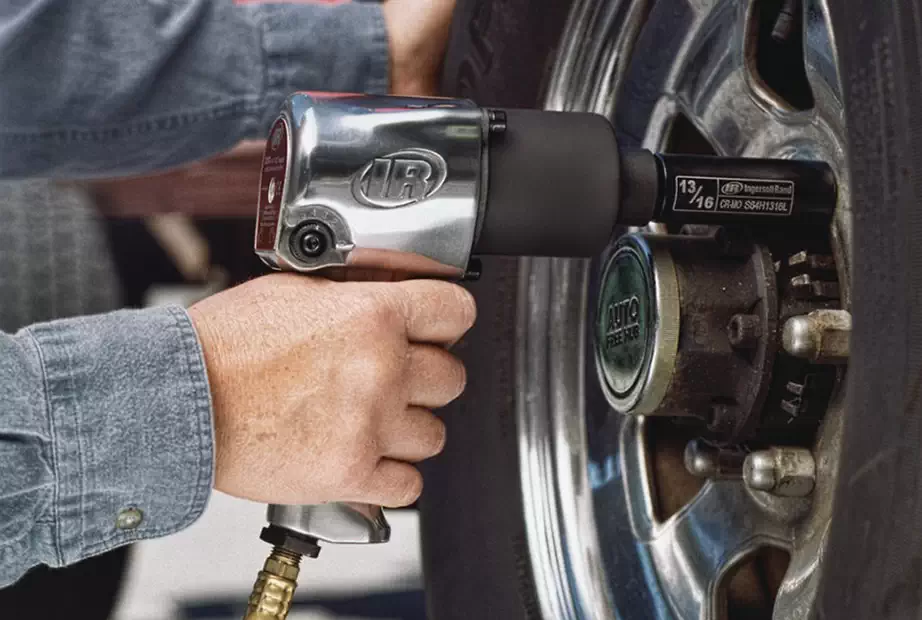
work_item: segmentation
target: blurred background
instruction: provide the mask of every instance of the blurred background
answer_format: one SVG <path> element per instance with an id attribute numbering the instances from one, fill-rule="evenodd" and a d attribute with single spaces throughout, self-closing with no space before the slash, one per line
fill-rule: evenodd
<path id="1" fill-rule="evenodd" d="M 253 141 L 213 159 L 157 175 L 77 184 L 40 181 L 0 183 L 0 300 L 0 329 L 9 332 L 36 322 L 127 307 L 138 308 L 168 303 L 191 304 L 203 297 L 266 271 L 252 251 L 253 225 L 263 143 Z M 136 544 L 61 570 L 35 569 L 13 587 L 0 591 L 0 608 L 28 611 L 31 618 L 98 620 L 228 620 L 241 618 L 255 576 L 269 547 L 257 537 L 265 522 L 265 506 L 215 493 L 203 518 L 176 536 Z M 424 612 L 417 513 L 413 510 L 391 511 L 392 543 L 371 548 L 337 547 L 302 565 L 298 601 L 290 620 L 365 619 L 423 620 Z M 181 205 L 183 216 L 173 213 Z"/>

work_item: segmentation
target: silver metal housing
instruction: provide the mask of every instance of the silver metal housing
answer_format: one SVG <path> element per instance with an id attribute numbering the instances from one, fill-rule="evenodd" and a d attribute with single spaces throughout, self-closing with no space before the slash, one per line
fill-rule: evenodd
<path id="1" fill-rule="evenodd" d="M 301 506 L 283 505 L 269 505 L 267 519 L 272 524 L 325 542 L 341 544 L 363 544 L 388 542 L 390 538 L 390 527 L 385 518 L 380 506 L 352 503 L 333 503 Z"/>
<path id="2" fill-rule="evenodd" d="M 273 268 L 305 272 L 340 266 L 407 271 L 423 275 L 459 277 L 465 274 L 474 240 L 486 164 L 487 121 L 485 112 L 466 100 L 296 93 L 287 100 L 268 142 L 260 187 L 260 204 L 256 251 Z M 329 237 L 316 257 L 299 251 L 299 231 L 312 224 Z M 285 166 L 283 184 L 279 173 L 282 162 Z"/>

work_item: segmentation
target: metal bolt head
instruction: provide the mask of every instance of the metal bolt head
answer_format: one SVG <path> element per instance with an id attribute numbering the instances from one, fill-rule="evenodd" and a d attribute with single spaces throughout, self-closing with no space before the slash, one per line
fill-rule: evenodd
<path id="1" fill-rule="evenodd" d="M 740 414 L 738 408 L 734 405 L 722 403 L 714 403 L 711 408 L 707 423 L 708 429 L 716 433 L 726 434 L 732 432 L 737 425 L 740 418 Z"/>
<path id="2" fill-rule="evenodd" d="M 758 345 L 759 340 L 762 336 L 761 321 L 759 316 L 750 314 L 736 314 L 731 319 L 728 324 L 727 330 L 728 338 L 732 346 L 736 348 L 753 348 Z"/>
<path id="3" fill-rule="evenodd" d="M 300 225 L 291 235 L 289 242 L 289 248 L 296 261 L 309 262 L 325 254 L 335 244 L 333 235 L 328 226 L 318 221 L 307 221 Z"/>
<path id="4" fill-rule="evenodd" d="M 496 134 L 500 134 L 505 132 L 507 128 L 507 116 L 504 110 L 500 110 L 492 109 L 488 111 L 488 124 L 490 133 Z"/>
<path id="5" fill-rule="evenodd" d="M 814 459 L 810 451 L 802 448 L 782 447 L 774 447 L 767 450 L 753 452 L 747 456 L 743 466 L 743 480 L 752 489 L 766 492 L 785 497 L 804 497 L 811 494 L 814 488 L 816 476 Z"/>
<path id="6" fill-rule="evenodd" d="M 314 257 L 319 256 L 323 253 L 326 244 L 324 239 L 321 234 L 315 231 L 310 231 L 303 236 L 301 240 L 301 248 L 307 256 Z"/>

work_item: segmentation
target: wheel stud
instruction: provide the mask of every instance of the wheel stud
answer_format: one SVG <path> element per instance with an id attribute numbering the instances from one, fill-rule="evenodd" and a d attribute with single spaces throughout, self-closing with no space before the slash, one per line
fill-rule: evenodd
<path id="1" fill-rule="evenodd" d="M 687 471 L 698 478 L 740 478 L 743 464 L 746 454 L 740 450 L 725 448 L 720 448 L 706 443 L 700 439 L 692 439 L 686 446 L 684 453 L 684 463 Z"/>
<path id="2" fill-rule="evenodd" d="M 839 283 L 835 282 L 815 279 L 809 274 L 801 274 L 790 279 L 790 289 L 792 294 L 796 299 L 809 300 L 817 300 L 815 301 L 838 299 L 840 295 Z"/>

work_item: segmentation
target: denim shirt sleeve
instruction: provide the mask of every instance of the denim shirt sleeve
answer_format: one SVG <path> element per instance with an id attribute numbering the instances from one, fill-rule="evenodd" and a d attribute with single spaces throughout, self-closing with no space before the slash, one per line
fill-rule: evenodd
<path id="1" fill-rule="evenodd" d="M 380 5 L 376 2 L 262 4 L 247 0 L 138 0 L 133 2 L 88 0 L 4 0 L 0 10 L 0 178 L 109 176 L 141 173 L 182 164 L 228 149 L 244 138 L 263 138 L 286 95 L 296 90 L 381 93 L 388 91 L 388 41 Z"/>
<path id="2" fill-rule="evenodd" d="M 210 394 L 201 349 L 187 313 L 178 307 L 140 311 L 126 311 L 34 325 L 13 335 L 0 335 L 0 588 L 18 579 L 27 569 L 40 563 L 59 568 L 132 541 L 171 534 L 192 523 L 204 510 L 213 483 L 213 436 Z"/>

